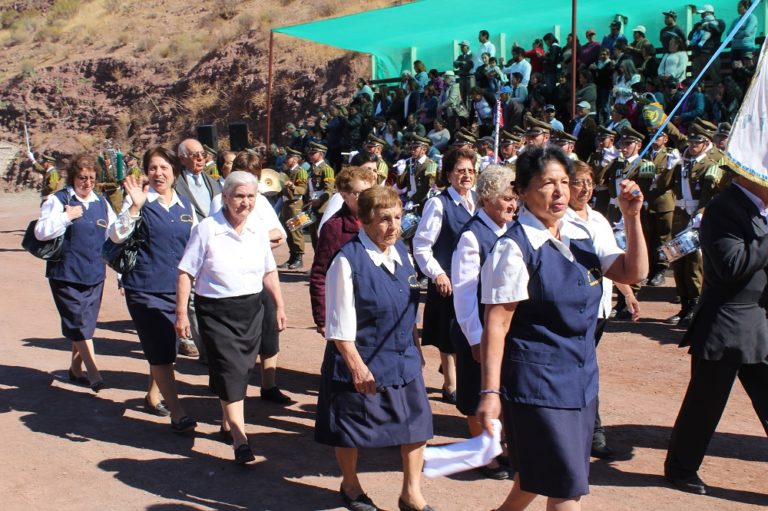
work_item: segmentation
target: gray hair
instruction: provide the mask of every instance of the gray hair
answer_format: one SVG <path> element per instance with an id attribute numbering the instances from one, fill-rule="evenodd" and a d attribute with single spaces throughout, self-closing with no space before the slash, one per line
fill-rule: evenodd
<path id="1" fill-rule="evenodd" d="M 476 185 L 476 192 L 478 193 L 480 200 L 485 200 L 490 201 L 496 198 L 498 195 L 503 194 L 515 179 L 515 173 L 511 168 L 504 166 L 493 164 L 487 166 L 478 178 Z"/>
<path id="2" fill-rule="evenodd" d="M 259 180 L 252 174 L 245 171 L 232 171 L 225 180 L 222 190 L 222 194 L 226 197 L 230 197 L 233 191 L 240 186 L 249 185 L 253 186 L 255 191 L 258 192 L 258 188 Z"/>
<path id="3" fill-rule="evenodd" d="M 189 154 L 187 148 L 187 142 L 192 141 L 197 141 L 196 139 L 192 138 L 188 138 L 179 143 L 178 147 L 177 154 L 179 157 L 184 158 L 188 156 Z"/>

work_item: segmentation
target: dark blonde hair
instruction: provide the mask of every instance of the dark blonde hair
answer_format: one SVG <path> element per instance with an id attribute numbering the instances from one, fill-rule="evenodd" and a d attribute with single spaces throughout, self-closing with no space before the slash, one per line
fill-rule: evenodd
<path id="1" fill-rule="evenodd" d="M 361 193 L 358 199 L 358 217 L 363 224 L 370 224 L 373 220 L 376 209 L 386 209 L 395 207 L 402 208 L 402 203 L 398 194 L 393 188 L 379 185 L 370 188 Z"/>
<path id="2" fill-rule="evenodd" d="M 66 178 L 66 183 L 69 187 L 74 185 L 75 179 L 80 172 L 86 170 L 96 172 L 95 162 L 94 158 L 86 153 L 79 153 L 72 158 L 69 165 Z"/>
<path id="3" fill-rule="evenodd" d="M 336 175 L 335 184 L 338 191 L 343 192 L 348 192 L 352 191 L 352 185 L 353 181 L 357 181 L 366 182 L 372 185 L 376 185 L 376 180 L 369 169 L 361 167 L 350 167 L 346 168 Z"/>
<path id="4" fill-rule="evenodd" d="M 575 179 L 578 174 L 587 173 L 591 176 L 589 177 L 594 180 L 595 176 L 593 168 L 588 164 L 582 161 L 578 160 L 573 160 L 572 167 L 569 172 L 569 179 Z"/>

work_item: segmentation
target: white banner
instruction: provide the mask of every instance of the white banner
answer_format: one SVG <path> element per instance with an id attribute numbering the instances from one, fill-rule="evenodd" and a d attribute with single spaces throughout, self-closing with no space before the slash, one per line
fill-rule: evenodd
<path id="1" fill-rule="evenodd" d="M 768 69 L 765 64 L 767 38 L 761 50 L 754 77 L 732 126 L 726 152 L 732 163 L 733 169 L 740 174 L 752 180 L 768 186 Z"/>

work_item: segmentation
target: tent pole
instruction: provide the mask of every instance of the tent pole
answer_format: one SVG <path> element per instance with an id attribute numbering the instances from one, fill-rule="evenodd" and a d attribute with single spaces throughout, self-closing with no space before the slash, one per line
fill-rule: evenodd
<path id="1" fill-rule="evenodd" d="M 273 71 L 273 58 L 274 32 L 270 31 L 268 64 L 267 102 L 266 105 L 266 127 L 265 132 L 266 136 L 265 141 L 266 146 L 270 148 L 271 124 L 271 113 L 272 93 Z"/>
<path id="2" fill-rule="evenodd" d="M 576 116 L 576 99 L 577 69 L 577 27 L 576 29 L 577 21 L 577 0 L 572 0 L 572 28 L 571 26 L 572 42 L 571 48 L 572 53 L 571 62 L 571 92 L 572 96 L 571 109 L 571 117 L 573 120 Z"/>

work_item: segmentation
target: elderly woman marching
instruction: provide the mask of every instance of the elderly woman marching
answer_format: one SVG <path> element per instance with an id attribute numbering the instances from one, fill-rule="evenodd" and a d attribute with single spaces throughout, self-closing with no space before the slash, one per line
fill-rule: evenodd
<path id="1" fill-rule="evenodd" d="M 478 155 L 469 148 L 457 148 L 447 153 L 444 158 L 441 179 L 448 186 L 441 194 L 428 200 L 425 205 L 423 215 L 413 240 L 413 255 L 420 269 L 430 279 L 424 311 L 422 345 L 436 345 L 440 351 L 441 363 L 444 380 L 442 391 L 443 399 L 452 404 L 456 404 L 456 360 L 455 349 L 450 337 L 450 325 L 454 316 L 451 275 L 451 256 L 463 226 L 471 219 L 475 212 L 477 200 L 472 188 L 475 182 L 475 163 Z"/>
<path id="2" fill-rule="evenodd" d="M 176 314 L 176 331 L 180 337 L 189 333 L 190 325 L 186 307 L 194 278 L 196 298 L 196 313 L 202 338 L 208 353 L 209 383 L 211 390 L 220 397 L 222 412 L 222 431 L 231 431 L 236 463 L 243 464 L 255 460 L 245 433 L 244 400 L 248 383 L 259 348 L 263 315 L 261 292 L 265 291 L 271 295 L 275 303 L 278 330 L 284 330 L 286 320 L 275 262 L 270 249 L 269 234 L 256 215 L 250 215 L 255 206 L 258 182 L 254 175 L 241 171 L 234 171 L 227 177 L 223 190 L 223 209 L 208 217 L 194 229 L 179 265 Z"/>
<path id="3" fill-rule="evenodd" d="M 547 509 L 580 510 L 580 497 L 588 493 L 589 463 L 598 387 L 598 373 L 594 337 L 602 291 L 602 277 L 629 284 L 639 281 L 647 274 L 648 260 L 640 219 L 643 196 L 637 184 L 628 180 L 622 181 L 619 205 L 625 220 L 627 253 L 615 247 L 594 245 L 587 230 L 565 219 L 570 196 L 569 177 L 572 162 L 558 147 L 528 149 L 516 162 L 516 188 L 525 205 L 516 221 L 496 243 L 481 271 L 482 293 L 481 300 L 485 305 L 485 325 L 481 347 L 482 378 L 481 401 L 476 414 L 486 430 L 492 432 L 492 422 L 503 410 L 511 465 L 517 472 L 514 485 L 499 511 L 523 510 L 539 495 L 548 496 Z"/>
<path id="4" fill-rule="evenodd" d="M 405 245 L 398 240 L 402 210 L 400 197 L 392 188 L 377 186 L 361 192 L 358 200 L 359 216 L 363 230 L 339 250 L 328 271 L 326 282 L 326 348 L 322 366 L 315 434 L 317 442 L 334 446 L 342 475 L 340 495 L 347 507 L 354 510 L 378 510 L 361 486 L 356 469 L 359 448 L 400 446 L 403 465 L 403 483 L 398 506 L 401 511 L 431 510 L 421 493 L 420 482 L 425 442 L 432 437 L 432 416 L 422 374 L 423 362 L 415 330 L 420 288 Z"/>
<path id="5" fill-rule="evenodd" d="M 476 189 L 481 207 L 459 234 L 458 241 L 452 257 L 451 274 L 454 296 L 453 303 L 457 320 L 451 325 L 451 336 L 456 349 L 457 409 L 466 416 L 471 437 L 482 434 L 482 426 L 474 415 L 480 400 L 479 393 L 481 386 L 480 343 L 483 330 L 484 307 L 480 302 L 480 270 L 497 239 L 504 234 L 514 217 L 518 204 L 517 195 L 513 190 L 514 171 L 506 166 L 488 165 L 478 179 Z M 492 479 L 507 479 L 510 473 L 494 459 L 490 464 L 480 469 L 485 476 Z"/>
<path id="6" fill-rule="evenodd" d="M 92 340 L 101 304 L 105 275 L 105 266 L 99 255 L 110 225 L 115 222 L 115 214 L 105 198 L 95 194 L 96 172 L 93 157 L 81 153 L 73 158 L 67 176 L 66 188 L 49 196 L 42 205 L 41 214 L 35 228 L 35 237 L 40 240 L 49 240 L 64 235 L 61 257 L 58 261 L 47 261 L 46 272 L 57 309 L 61 317 L 62 334 L 72 342 L 72 354 L 68 375 L 70 381 L 89 386 L 94 392 L 98 392 L 104 385 L 96 364 Z M 87 372 L 87 377 L 83 375 L 82 368 L 84 362 Z"/>

